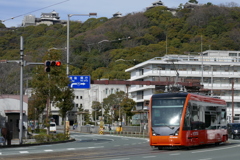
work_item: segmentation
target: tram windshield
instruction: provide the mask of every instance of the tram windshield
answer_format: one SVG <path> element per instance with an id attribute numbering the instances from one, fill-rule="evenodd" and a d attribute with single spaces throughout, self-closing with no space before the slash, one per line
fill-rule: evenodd
<path id="1" fill-rule="evenodd" d="M 171 126 L 180 126 L 180 121 L 182 113 L 184 103 L 185 99 L 153 99 L 152 102 L 152 127 L 157 127 L 166 126 L 170 127 Z"/>

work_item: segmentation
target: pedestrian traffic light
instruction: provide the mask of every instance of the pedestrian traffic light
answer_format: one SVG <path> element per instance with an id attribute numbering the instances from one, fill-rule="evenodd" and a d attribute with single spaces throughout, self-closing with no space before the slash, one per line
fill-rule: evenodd
<path id="1" fill-rule="evenodd" d="M 51 69 L 49 68 L 52 66 L 61 66 L 61 62 L 59 61 L 52 61 L 46 60 L 45 63 L 45 72 L 50 72 Z"/>

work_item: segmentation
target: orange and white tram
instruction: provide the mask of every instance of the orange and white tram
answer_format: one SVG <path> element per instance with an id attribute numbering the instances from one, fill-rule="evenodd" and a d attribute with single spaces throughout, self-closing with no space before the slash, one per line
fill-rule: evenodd
<path id="1" fill-rule="evenodd" d="M 149 105 L 149 130 L 150 146 L 158 147 L 160 150 L 164 147 L 187 147 L 200 145 L 213 143 L 218 144 L 222 142 L 226 142 L 228 139 L 227 131 L 226 108 L 226 102 L 220 99 L 189 93 L 163 93 L 161 94 L 156 94 L 152 96 Z"/>

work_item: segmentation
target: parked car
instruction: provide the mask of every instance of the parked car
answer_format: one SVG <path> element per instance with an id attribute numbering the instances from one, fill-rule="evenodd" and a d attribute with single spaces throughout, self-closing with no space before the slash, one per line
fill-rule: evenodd
<path id="1" fill-rule="evenodd" d="M 235 138 L 240 136 L 240 123 L 230 123 L 227 125 L 228 137 L 234 139 L 235 139 Z"/>
<path id="2" fill-rule="evenodd" d="M 56 127 L 56 123 L 54 122 L 50 122 L 50 130 L 48 131 L 55 133 L 56 133 L 56 129 L 57 131 Z"/>

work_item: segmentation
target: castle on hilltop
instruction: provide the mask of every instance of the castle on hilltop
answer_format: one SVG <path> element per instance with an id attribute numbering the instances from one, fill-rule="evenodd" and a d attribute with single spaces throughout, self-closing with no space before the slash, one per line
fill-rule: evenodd
<path id="1" fill-rule="evenodd" d="M 42 24 L 52 25 L 55 24 L 61 24 L 66 25 L 67 21 L 65 20 L 60 20 L 59 13 L 55 12 L 57 11 L 53 11 L 50 13 L 43 13 L 41 14 L 41 18 L 36 18 L 36 17 L 32 15 L 28 15 L 24 17 L 22 24 L 22 26 L 34 26 Z"/>

